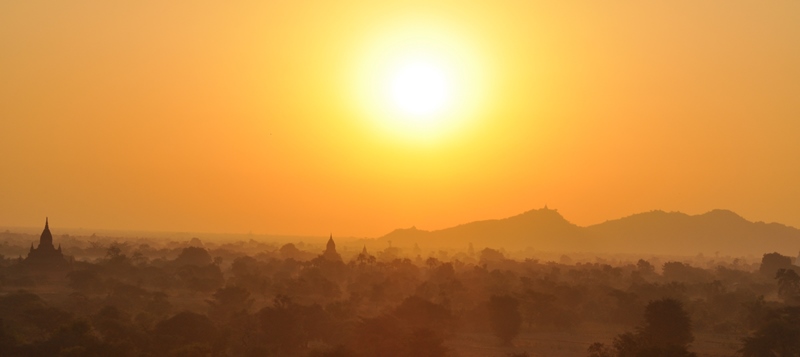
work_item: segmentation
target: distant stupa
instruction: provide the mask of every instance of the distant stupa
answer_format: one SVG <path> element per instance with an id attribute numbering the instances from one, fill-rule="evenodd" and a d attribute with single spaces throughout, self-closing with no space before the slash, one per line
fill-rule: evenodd
<path id="1" fill-rule="evenodd" d="M 342 259 L 338 252 L 336 250 L 335 243 L 332 238 L 332 233 L 331 235 L 328 242 L 327 243 L 326 251 L 323 253 L 322 257 L 327 260 L 332 261 L 342 261 Z"/>
<path id="2" fill-rule="evenodd" d="M 36 268 L 65 268 L 68 264 L 62 253 L 60 243 L 57 249 L 54 247 L 52 234 L 49 229 L 49 223 L 47 217 L 44 229 L 41 234 L 39 244 L 35 249 L 32 243 L 31 248 L 27 257 L 24 261 L 25 265 Z"/>

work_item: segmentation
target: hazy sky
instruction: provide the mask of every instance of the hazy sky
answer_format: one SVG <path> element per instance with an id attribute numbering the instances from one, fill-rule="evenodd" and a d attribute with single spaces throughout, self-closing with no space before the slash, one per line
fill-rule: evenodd
<path id="1" fill-rule="evenodd" d="M 435 229 L 480 219 L 505 217 L 547 204 L 579 226 L 655 209 L 699 214 L 715 208 L 731 209 L 751 220 L 776 221 L 800 227 L 800 1 L 397 1 L 233 1 L 101 1 L 0 1 L 0 226 L 36 226 L 48 215 L 53 226 L 209 232 L 377 236 L 399 227 Z M 409 131 L 389 123 L 396 115 L 379 99 L 385 69 L 409 56 L 429 59 L 445 73 L 450 109 L 428 127 Z"/>

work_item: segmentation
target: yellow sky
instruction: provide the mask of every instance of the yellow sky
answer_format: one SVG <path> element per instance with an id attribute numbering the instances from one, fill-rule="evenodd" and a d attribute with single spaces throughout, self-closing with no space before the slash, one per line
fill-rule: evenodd
<path id="1" fill-rule="evenodd" d="M 54 226 L 209 232 L 244 232 L 311 235 L 378 236 L 398 227 L 441 228 L 478 219 L 501 218 L 549 204 L 574 223 L 586 225 L 654 209 L 700 213 L 716 208 L 731 209 L 752 220 L 775 221 L 800 226 L 800 1 L 631 1 L 609 2 L 547 1 L 398 1 L 364 1 L 257 1 L 229 4 L 213 1 L 0 1 L 0 226 L 36 226 L 47 214 Z M 363 65 L 372 52 L 404 47 L 391 41 L 406 37 L 443 50 L 446 66 L 464 69 L 472 99 L 452 104 L 466 110 L 430 139 L 388 131 L 377 114 L 364 109 L 353 85 L 374 75 Z"/>

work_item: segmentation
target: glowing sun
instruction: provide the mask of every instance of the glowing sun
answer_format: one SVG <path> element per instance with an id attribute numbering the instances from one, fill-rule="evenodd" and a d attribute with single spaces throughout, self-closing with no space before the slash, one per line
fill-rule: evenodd
<path id="1" fill-rule="evenodd" d="M 391 137 L 409 141 L 441 142 L 445 136 L 449 136 L 465 128 L 470 121 L 479 115 L 486 97 L 485 64 L 482 58 L 466 38 L 442 26 L 424 26 L 417 23 L 413 26 L 398 26 L 385 31 L 377 31 L 354 62 L 351 81 L 361 117 L 366 119 L 366 123 Z"/>
<path id="2" fill-rule="evenodd" d="M 433 120 L 437 114 L 441 114 L 451 104 L 452 94 L 452 79 L 448 78 L 446 70 L 433 63 L 417 60 L 401 64 L 398 68 L 394 69 L 388 81 L 387 94 L 396 111 L 406 115 L 411 119 L 420 120 Z"/>

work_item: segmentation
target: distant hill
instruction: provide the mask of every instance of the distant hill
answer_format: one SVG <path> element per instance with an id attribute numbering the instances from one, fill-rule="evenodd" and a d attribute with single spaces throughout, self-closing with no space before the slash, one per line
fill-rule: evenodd
<path id="1" fill-rule="evenodd" d="M 681 254 L 713 253 L 718 251 L 727 254 L 745 255 L 752 254 L 757 256 L 767 252 L 777 251 L 795 257 L 800 249 L 800 230 L 778 223 L 750 222 L 733 212 L 726 210 L 714 210 L 700 215 L 689 215 L 677 212 L 651 211 L 587 227 L 586 230 L 594 237 L 603 241 L 610 250 L 617 250 L 621 252 L 657 252 Z"/>
<path id="2" fill-rule="evenodd" d="M 585 236 L 584 229 L 567 221 L 556 210 L 541 209 L 526 212 L 519 215 L 503 219 L 478 221 L 436 231 L 427 231 L 414 228 L 396 230 L 378 239 L 390 240 L 400 245 L 409 245 L 416 243 L 422 245 L 465 247 L 471 242 L 476 246 L 502 247 L 509 249 L 524 248 L 530 246 L 543 250 L 579 249 L 592 243 Z"/>
<path id="3" fill-rule="evenodd" d="M 382 241 L 390 241 L 399 246 L 409 246 L 415 243 L 432 248 L 442 246 L 463 247 L 471 243 L 477 248 L 490 247 L 518 250 L 530 247 L 539 251 L 634 253 L 647 253 L 693 255 L 701 252 L 705 254 L 758 255 L 774 251 L 794 256 L 800 251 L 800 230 L 777 223 L 750 222 L 731 211 L 717 210 L 694 216 L 676 212 L 651 211 L 582 228 L 569 222 L 555 210 L 544 208 L 526 212 L 519 215 L 503 219 L 478 221 L 440 230 L 428 231 L 413 228 L 396 230 L 378 239 Z"/>

